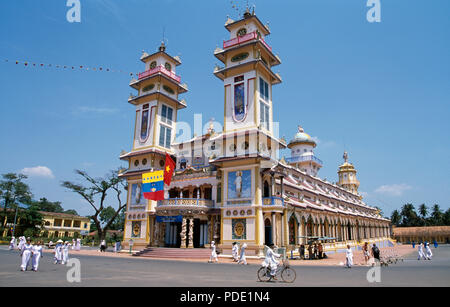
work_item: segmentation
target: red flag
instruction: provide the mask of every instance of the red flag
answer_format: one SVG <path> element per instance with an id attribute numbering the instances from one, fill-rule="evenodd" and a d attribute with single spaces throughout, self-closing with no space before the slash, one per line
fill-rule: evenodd
<path id="1" fill-rule="evenodd" d="M 167 153 L 166 154 L 166 158 L 164 170 L 164 183 L 166 183 L 166 185 L 170 185 L 170 184 L 172 177 L 173 172 L 175 168 L 175 163 Z"/>

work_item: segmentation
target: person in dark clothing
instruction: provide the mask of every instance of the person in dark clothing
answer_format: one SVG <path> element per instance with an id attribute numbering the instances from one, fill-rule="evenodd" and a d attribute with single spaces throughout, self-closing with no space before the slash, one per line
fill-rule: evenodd
<path id="1" fill-rule="evenodd" d="M 380 251 L 374 242 L 372 249 L 372 255 L 376 261 L 377 259 L 379 263 L 380 261 Z"/>
<path id="2" fill-rule="evenodd" d="M 305 259 L 305 248 L 304 244 L 301 244 L 300 247 L 300 259 L 303 259 L 301 260 Z"/>

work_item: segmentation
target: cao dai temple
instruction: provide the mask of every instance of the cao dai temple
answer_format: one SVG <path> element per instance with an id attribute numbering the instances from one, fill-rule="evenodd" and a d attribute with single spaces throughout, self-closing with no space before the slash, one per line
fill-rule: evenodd
<path id="1" fill-rule="evenodd" d="M 214 74 L 223 84 L 223 103 L 224 119 L 223 131 L 214 131 L 212 124 L 206 134 L 180 143 L 174 143 L 178 112 L 187 107 L 187 103 L 180 96 L 189 90 L 175 70 L 182 63 L 179 57 L 169 55 L 163 42 L 156 53 L 143 53 L 140 59 L 146 68 L 129 85 L 138 92 L 127 100 L 135 107 L 135 125 L 131 152 L 122 152 L 120 159 L 128 162 L 129 167 L 119 174 L 128 181 L 128 195 L 123 247 L 128 248 L 129 241 L 133 239 L 133 250 L 141 250 L 147 247 L 160 247 L 195 248 L 208 247 L 212 240 L 226 253 L 230 255 L 232 242 L 247 243 L 247 255 L 261 256 L 265 245 L 275 244 L 290 251 L 295 249 L 310 236 L 331 237 L 336 239 L 324 245 L 326 251 L 336 251 L 350 244 L 354 246 L 364 241 L 385 244 L 391 236 L 390 221 L 381 217 L 376 209 L 365 204 L 358 192 L 359 183 L 354 166 L 348 162 L 348 155 L 344 152 L 344 163 L 338 167 L 338 183 L 334 184 L 319 178 L 317 174 L 324 163 L 313 154 L 317 143 L 300 127 L 289 143 L 274 135 L 272 87 L 282 82 L 281 77 L 271 69 L 282 62 L 265 41 L 271 30 L 254 14 L 247 11 L 240 20 L 227 20 L 225 26 L 231 38 L 223 43 L 223 47 L 215 49 L 214 56 L 224 64 L 214 69 Z M 165 186 L 165 199 L 161 201 L 145 200 L 141 186 L 142 173 L 164 169 L 166 152 L 176 161 L 176 169 L 170 186 Z M 279 159 L 277 154 L 280 149 L 290 149 L 290 157 Z"/>

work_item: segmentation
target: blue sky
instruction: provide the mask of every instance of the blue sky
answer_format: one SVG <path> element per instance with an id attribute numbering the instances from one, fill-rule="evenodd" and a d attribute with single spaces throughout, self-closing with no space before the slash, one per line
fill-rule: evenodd
<path id="1" fill-rule="evenodd" d="M 449 208 L 450 92 L 450 2 L 446 0 L 423 1 L 381 0 L 381 23 L 369 23 L 366 19 L 366 0 L 312 0 L 272 1 L 254 0 L 258 17 L 264 22 L 269 21 L 272 34 L 266 39 L 283 63 L 274 69 L 282 75 L 283 83 L 273 88 L 274 120 L 280 122 L 280 135 L 289 140 L 296 133 L 297 125 L 301 124 L 305 131 L 319 140 L 315 153 L 325 162 L 319 176 L 330 181 L 338 181 L 336 172 L 344 150 L 349 151 L 349 159 L 357 169 L 362 191 L 368 204 L 381 207 L 387 215 L 406 202 L 431 204 L 438 203 L 444 209 Z M 179 120 L 192 123 L 195 113 L 202 113 L 204 122 L 213 117 L 220 122 L 223 117 L 223 84 L 212 73 L 217 60 L 213 55 L 213 50 L 229 37 L 224 25 L 227 15 L 236 20 L 236 12 L 228 1 L 207 1 L 81 0 L 81 23 L 69 23 L 66 19 L 66 1 L 2 0 L 0 12 L 0 173 L 17 172 L 29 167 L 29 183 L 35 196 L 62 201 L 64 209 L 75 209 L 81 214 L 90 214 L 90 208 L 78 197 L 60 187 L 61 180 L 75 180 L 74 168 L 84 169 L 94 176 L 101 176 L 124 163 L 118 160 L 119 152 L 131 149 L 135 108 L 126 102 L 129 95 L 135 91 L 128 86 L 131 77 L 127 73 L 71 70 L 15 65 L 12 61 L 22 61 L 107 68 L 135 72 L 143 71 L 143 63 L 139 61 L 142 50 L 153 53 L 160 43 L 164 29 L 168 44 L 167 52 L 181 57 L 183 63 L 176 71 L 189 86 L 189 92 L 183 96 L 189 107 L 179 112 Z"/>

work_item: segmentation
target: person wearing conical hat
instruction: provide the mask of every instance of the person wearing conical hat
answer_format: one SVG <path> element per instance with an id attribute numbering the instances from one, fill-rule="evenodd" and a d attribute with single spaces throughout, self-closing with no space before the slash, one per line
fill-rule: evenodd
<path id="1" fill-rule="evenodd" d="M 70 243 L 67 241 L 66 240 L 62 246 L 62 263 L 63 265 L 66 264 L 69 258 L 69 253 Z"/>
<path id="2" fill-rule="evenodd" d="M 32 254 L 32 248 L 31 239 L 29 238 L 27 238 L 25 244 L 23 244 L 20 255 L 22 260 L 21 267 L 21 271 L 26 271 Z"/>
<path id="3" fill-rule="evenodd" d="M 216 263 L 217 261 L 218 263 L 218 258 L 217 256 L 215 242 L 213 241 L 211 241 L 211 249 L 212 249 L 210 258 L 209 263 L 212 263 L 214 259 Z"/>
<path id="4" fill-rule="evenodd" d="M 18 249 L 21 251 L 23 247 L 26 242 L 26 241 L 24 236 L 20 236 L 19 238 L 19 242 Z"/>

